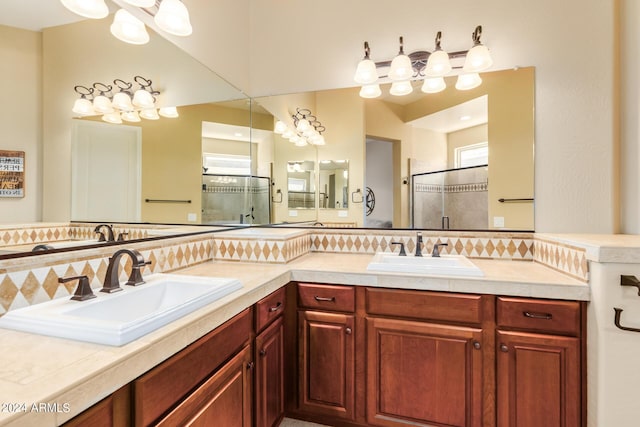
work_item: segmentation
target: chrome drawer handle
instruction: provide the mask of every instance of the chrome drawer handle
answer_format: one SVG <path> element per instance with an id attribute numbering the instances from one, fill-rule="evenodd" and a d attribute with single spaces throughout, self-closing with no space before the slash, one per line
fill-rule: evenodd
<path id="1" fill-rule="evenodd" d="M 314 296 L 314 299 L 319 302 L 335 302 L 335 297 L 325 298 L 327 297 Z"/>
<path id="2" fill-rule="evenodd" d="M 277 306 L 270 307 L 268 311 L 271 312 L 275 312 L 279 310 L 282 306 L 282 304 L 283 303 L 279 302 L 275 305 Z"/>
<path id="3" fill-rule="evenodd" d="M 537 313 L 526 311 L 524 311 L 523 314 L 526 317 L 536 319 L 551 320 L 552 318 L 552 314 L 544 313 Z"/>

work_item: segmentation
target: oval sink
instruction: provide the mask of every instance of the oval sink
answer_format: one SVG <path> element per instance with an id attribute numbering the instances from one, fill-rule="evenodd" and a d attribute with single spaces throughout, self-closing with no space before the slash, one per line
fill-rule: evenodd
<path id="1" fill-rule="evenodd" d="M 417 257 L 410 255 L 404 256 L 400 256 L 396 253 L 386 252 L 381 252 L 376 254 L 368 265 L 366 270 L 375 271 L 404 273 L 425 274 L 452 276 L 484 276 L 483 272 L 467 258 L 461 255 L 442 255 L 439 257 L 425 256 Z"/>
<path id="2" fill-rule="evenodd" d="M 124 345 L 195 310 L 215 301 L 241 288 L 242 284 L 239 280 L 230 278 L 199 277 L 173 274 L 153 274 L 145 278 L 146 283 L 135 287 L 123 286 L 123 291 L 111 294 L 96 292 L 97 298 L 86 301 L 73 301 L 66 297 L 27 307 L 10 311 L 0 318 L 0 327 L 45 335 L 116 346 Z"/>

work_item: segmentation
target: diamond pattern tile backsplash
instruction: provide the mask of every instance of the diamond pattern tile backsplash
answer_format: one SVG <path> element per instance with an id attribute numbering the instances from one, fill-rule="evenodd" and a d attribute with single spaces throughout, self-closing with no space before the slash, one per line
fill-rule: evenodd
<path id="1" fill-rule="evenodd" d="M 535 261 L 562 272 L 583 281 L 588 282 L 589 276 L 589 267 L 585 249 L 537 238 L 534 247 Z"/>

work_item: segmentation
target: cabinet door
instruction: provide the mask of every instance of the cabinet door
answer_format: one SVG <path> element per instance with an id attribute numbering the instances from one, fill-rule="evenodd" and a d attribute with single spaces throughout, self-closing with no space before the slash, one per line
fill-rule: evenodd
<path id="1" fill-rule="evenodd" d="M 346 419 L 354 419 L 355 398 L 354 391 L 355 378 L 354 315 L 308 311 L 299 311 L 299 355 L 300 359 L 299 388 L 299 404 L 301 410 L 313 413 L 338 417 Z"/>
<path id="2" fill-rule="evenodd" d="M 282 317 L 280 317 L 263 332 L 257 336 L 255 341 L 256 345 L 256 427 L 273 427 L 279 422 L 284 413 L 284 330 Z"/>
<path id="3" fill-rule="evenodd" d="M 367 318 L 367 423 L 378 426 L 422 426 L 426 425 L 449 426 L 482 426 L 482 366 L 483 350 L 481 342 L 482 333 L 481 329 L 391 319 Z"/>
<path id="4" fill-rule="evenodd" d="M 497 410 L 498 427 L 572 427 L 581 425 L 581 374 L 580 343 L 578 338 L 527 333 L 498 331 L 496 340 L 497 350 Z"/>
<path id="5" fill-rule="evenodd" d="M 244 349 L 201 385 L 156 425 L 164 427 L 174 426 L 179 427 L 191 426 L 196 427 L 208 427 L 212 426 L 221 427 L 251 427 L 252 423 L 251 411 L 252 377 L 253 364 L 252 364 L 251 346 L 246 346 Z"/>

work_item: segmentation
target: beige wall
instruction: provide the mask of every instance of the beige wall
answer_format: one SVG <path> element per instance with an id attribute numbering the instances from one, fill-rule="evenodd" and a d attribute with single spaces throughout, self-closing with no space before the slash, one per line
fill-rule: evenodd
<path id="1" fill-rule="evenodd" d="M 455 157 L 456 159 L 455 150 L 458 148 L 479 143 L 488 141 L 488 128 L 487 124 L 484 124 L 464 129 L 447 134 L 447 168 L 450 169 L 455 167 Z"/>
<path id="2" fill-rule="evenodd" d="M 0 223 L 24 223 L 40 221 L 42 217 L 42 176 L 41 172 L 42 158 L 42 83 L 42 38 L 40 33 L 8 27 L 0 25 L 0 78 L 0 150 L 25 151 L 25 196 L 21 198 L 0 198 Z"/>

